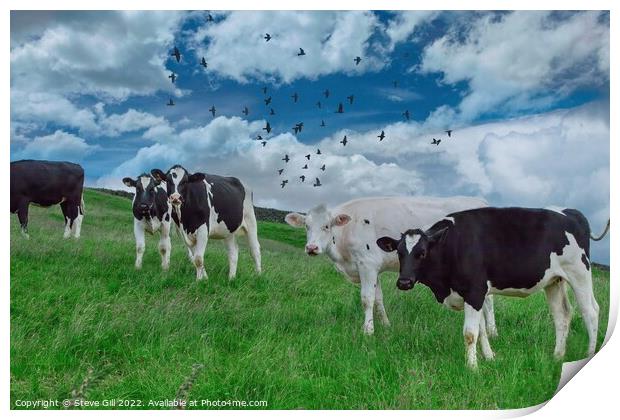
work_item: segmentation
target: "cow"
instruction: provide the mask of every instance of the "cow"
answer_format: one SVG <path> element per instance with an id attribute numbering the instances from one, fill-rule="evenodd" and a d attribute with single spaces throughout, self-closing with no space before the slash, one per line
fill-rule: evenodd
<path id="1" fill-rule="evenodd" d="M 80 165 L 69 162 L 65 162 L 34 160 L 21 160 L 10 163 L 10 211 L 17 214 L 21 227 L 21 232 L 24 237 L 29 238 L 28 229 L 28 210 L 30 202 L 45 208 L 59 203 L 65 220 L 64 239 L 69 238 L 72 234 L 77 240 L 80 236 L 84 212 L 83 190 L 84 176 L 84 170 Z"/>
<path id="2" fill-rule="evenodd" d="M 136 244 L 136 253 L 135 268 L 139 271 L 142 267 L 142 262 L 145 249 L 145 232 L 152 234 L 160 230 L 160 238 L 158 246 L 159 252 L 161 256 L 161 267 L 165 272 L 169 269 L 171 249 L 171 244 L 170 235 L 172 220 L 172 207 L 168 200 L 166 189 L 153 179 L 151 175 L 144 172 L 135 179 L 128 177 L 123 178 L 123 182 L 127 187 L 134 188 L 135 192 L 132 203 L 132 211 L 134 218 L 133 228 Z"/>
<path id="3" fill-rule="evenodd" d="M 189 250 L 190 257 L 196 269 L 196 277 L 198 281 L 208 276 L 204 266 L 204 254 L 209 238 L 224 240 L 228 250 L 229 272 L 229 279 L 236 277 L 238 254 L 236 236 L 243 233 L 247 235 L 250 251 L 255 264 L 256 273 L 261 273 L 261 261 L 260 246 L 257 234 L 257 225 L 251 191 L 243 185 L 239 179 L 232 177 L 225 177 L 197 172 L 192 174 L 180 165 L 174 165 L 165 173 L 159 169 L 152 169 L 151 174 L 156 181 L 166 183 L 167 195 L 175 216 L 178 218 L 180 232 Z"/>
<path id="4" fill-rule="evenodd" d="M 463 331 L 468 366 L 475 369 L 477 365 L 476 345 L 479 338 L 483 356 L 491 361 L 494 357 L 484 326 L 486 314 L 482 309 L 485 299 L 492 294 L 525 297 L 544 289 L 555 324 L 556 340 L 554 355 L 559 359 L 564 357 L 567 337 L 571 320 L 571 308 L 567 295 L 566 283 L 572 288 L 582 313 L 589 337 L 588 356 L 594 355 L 597 336 L 599 307 L 593 294 L 589 239 L 600 240 L 604 234 L 597 238 L 592 237 L 588 221 L 580 211 L 572 209 L 497 208 L 488 207 L 452 213 L 425 230 L 417 228 L 407 230 L 398 240 L 386 235 L 375 242 L 386 253 L 397 254 L 401 265 L 396 286 L 402 290 L 410 290 L 418 282 L 428 286 L 432 291 L 437 301 L 454 310 L 464 310 L 464 326 Z"/>
<path id="5" fill-rule="evenodd" d="M 285 220 L 290 226 L 307 229 L 306 253 L 312 257 L 325 252 L 335 265 L 336 269 L 350 281 L 361 286 L 361 299 L 364 315 L 363 331 L 368 335 L 374 334 L 373 308 L 376 309 L 382 323 L 386 326 L 390 325 L 384 306 L 381 285 L 377 276 L 384 271 L 398 272 L 399 266 L 397 257 L 382 252 L 375 243 L 377 236 L 399 234 L 411 226 L 425 227 L 450 212 L 472 208 L 486 206 L 486 202 L 480 198 L 464 197 L 440 198 L 439 197 L 375 197 L 358 199 L 346 202 L 331 209 L 322 204 L 312 209 L 305 215 L 297 213 L 290 213 L 285 216 Z M 497 335 L 493 313 L 493 303 L 491 298 L 485 307 L 489 310 L 489 330 L 492 335 Z"/>

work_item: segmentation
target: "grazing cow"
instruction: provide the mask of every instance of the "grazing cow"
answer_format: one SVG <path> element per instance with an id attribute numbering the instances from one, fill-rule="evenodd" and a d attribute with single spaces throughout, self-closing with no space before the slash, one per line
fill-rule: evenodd
<path id="1" fill-rule="evenodd" d="M 153 179 L 149 174 L 143 173 L 135 180 L 129 177 L 123 178 L 123 183 L 127 186 L 135 189 L 135 193 L 132 204 L 132 210 L 134 218 L 134 234 L 136 242 L 136 253 L 135 268 L 139 270 L 142 266 L 142 261 L 145 248 L 145 231 L 152 234 L 160 230 L 160 238 L 158 246 L 159 252 L 161 256 L 161 266 L 163 270 L 167 271 L 169 267 L 171 250 L 170 232 L 172 215 L 172 207 L 168 200 L 166 189 Z"/>
<path id="2" fill-rule="evenodd" d="M 175 165 L 165 173 L 158 169 L 152 169 L 151 174 L 158 182 L 166 182 L 168 199 L 178 220 L 181 233 L 190 252 L 190 256 L 196 268 L 196 276 L 198 280 L 208 277 L 204 265 L 204 254 L 209 238 L 224 239 L 228 250 L 229 270 L 229 278 L 235 278 L 238 258 L 238 246 L 236 242 L 236 236 L 241 233 L 247 234 L 251 254 L 254 260 L 256 272 L 261 273 L 261 261 L 260 246 L 257 235 L 257 225 L 251 193 L 237 178 L 198 173 L 191 174 L 180 165 Z"/>
<path id="3" fill-rule="evenodd" d="M 284 218 L 289 225 L 300 228 L 305 227 L 307 231 L 307 243 L 304 249 L 308 255 L 315 256 L 325 252 L 334 263 L 337 269 L 350 281 L 361 285 L 361 299 L 365 317 L 363 329 L 366 334 L 374 334 L 373 307 L 377 310 L 383 324 L 387 326 L 389 322 L 384 306 L 381 286 L 377 276 L 384 271 L 398 272 L 399 262 L 396 256 L 384 253 L 375 245 L 376 238 L 383 235 L 398 235 L 411 226 L 427 226 L 450 212 L 485 206 L 488 204 L 482 199 L 466 197 L 440 198 L 426 197 L 376 197 L 353 200 L 342 204 L 330 210 L 323 205 L 311 209 L 306 215 L 291 213 Z M 492 335 L 496 334 L 491 300 L 488 305 L 491 315 L 489 319 L 489 329 Z"/>
<path id="4" fill-rule="evenodd" d="M 80 165 L 68 162 L 43 161 L 35 160 L 21 160 L 10 163 L 10 213 L 17 213 L 23 235 L 28 239 L 28 208 L 30 203 L 45 207 L 60 204 L 65 220 L 64 238 L 69 238 L 72 234 L 76 239 L 80 237 L 81 228 L 84 212 L 83 190 L 84 174 L 83 169 Z"/>
<path id="5" fill-rule="evenodd" d="M 560 359 L 564 356 L 571 315 L 570 303 L 567 296 L 566 283 L 571 286 L 582 313 L 589 337 L 588 356 L 594 355 L 597 335 L 599 308 L 593 294 L 589 247 L 589 239 L 603 239 L 592 237 L 587 219 L 579 211 L 572 209 L 562 210 L 488 207 L 453 213 L 436 223 L 429 230 L 412 229 L 405 232 L 398 241 L 386 235 L 377 240 L 377 245 L 387 253 L 397 252 L 400 263 L 400 273 L 397 285 L 400 290 L 410 290 L 417 281 L 429 287 L 439 302 L 455 310 L 464 310 L 464 335 L 468 365 L 473 368 L 477 366 L 476 345 L 479 337 L 483 357 L 493 359 L 494 355 L 483 327 L 486 315 L 482 310 L 485 297 L 495 294 L 524 297 L 544 289 L 554 321 L 556 333 L 555 356 Z"/>

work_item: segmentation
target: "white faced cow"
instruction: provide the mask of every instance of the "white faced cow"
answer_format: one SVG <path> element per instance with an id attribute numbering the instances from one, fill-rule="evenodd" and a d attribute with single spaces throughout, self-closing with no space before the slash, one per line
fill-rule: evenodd
<path id="1" fill-rule="evenodd" d="M 311 209 L 306 215 L 291 213 L 285 217 L 285 221 L 293 227 L 306 227 L 307 235 L 306 253 L 312 257 L 325 252 L 335 264 L 336 268 L 352 282 L 361 284 L 361 300 L 365 315 L 363 329 L 366 334 L 374 334 L 373 307 L 377 310 L 383 325 L 390 325 L 384 306 L 381 286 L 377 276 L 384 271 L 399 271 L 399 260 L 395 255 L 383 253 L 376 244 L 376 238 L 385 235 L 399 235 L 413 225 L 420 227 L 427 226 L 450 212 L 466 209 L 487 206 L 486 202 L 482 199 L 467 197 L 437 198 L 431 197 L 376 197 L 359 199 L 344 203 L 330 210 L 323 205 Z M 492 335 L 496 334 L 492 303 L 491 299 L 486 307 L 489 311 L 489 330 Z"/>
<path id="2" fill-rule="evenodd" d="M 378 239 L 376 244 L 389 254 L 399 256 L 400 272 L 397 287 L 402 290 L 409 290 L 418 282 L 430 287 L 438 302 L 451 308 L 465 311 L 463 331 L 468 365 L 474 369 L 477 365 L 476 346 L 479 338 L 483 357 L 493 359 L 494 355 L 489 343 L 484 325 L 486 314 L 483 310 L 484 299 L 491 294 L 525 297 L 544 289 L 554 321 L 556 332 L 555 356 L 560 359 L 565 353 L 566 342 L 571 320 L 571 309 L 566 290 L 567 282 L 574 291 L 576 300 L 581 310 L 589 337 L 588 356 L 594 355 L 598 328 L 599 307 L 593 294 L 589 247 L 589 239 L 601 240 L 605 233 L 598 238 L 592 238 L 588 221 L 579 211 L 572 209 L 557 210 L 514 208 L 495 208 L 490 207 L 453 213 L 426 230 L 414 229 L 408 230 L 397 239 L 387 236 Z"/>
<path id="3" fill-rule="evenodd" d="M 145 248 L 145 232 L 152 234 L 160 230 L 160 238 L 158 246 L 161 257 L 161 266 L 164 271 L 168 270 L 170 261 L 171 248 L 170 233 L 172 213 L 172 207 L 168 200 L 166 189 L 153 179 L 150 174 L 143 173 L 135 180 L 128 177 L 123 179 L 123 183 L 129 187 L 135 188 L 135 193 L 132 204 L 132 210 L 134 217 L 134 234 L 136 242 L 136 256 L 135 265 L 136 269 L 141 269 L 143 256 Z"/>
<path id="4" fill-rule="evenodd" d="M 228 250 L 229 270 L 229 278 L 235 277 L 237 268 L 238 254 L 237 235 L 243 233 L 247 235 L 251 254 L 254 260 L 256 272 L 261 273 L 261 261 L 260 246 L 257 235 L 257 224 L 253 206 L 252 193 L 237 178 L 198 173 L 191 174 L 180 165 L 175 165 L 166 173 L 156 168 L 150 172 L 157 181 L 166 183 L 168 199 L 178 220 L 181 233 L 190 252 L 190 257 L 196 268 L 196 276 L 198 280 L 208 277 L 204 265 L 204 254 L 209 238 L 224 239 Z"/>

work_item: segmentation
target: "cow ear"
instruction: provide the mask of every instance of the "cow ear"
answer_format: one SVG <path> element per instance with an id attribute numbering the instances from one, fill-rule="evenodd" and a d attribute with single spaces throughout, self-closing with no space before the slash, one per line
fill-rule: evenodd
<path id="1" fill-rule="evenodd" d="M 135 187 L 136 185 L 136 181 L 131 178 L 127 177 L 126 177 L 122 180 L 125 185 L 129 187 Z"/>
<path id="2" fill-rule="evenodd" d="M 294 227 L 303 227 L 305 223 L 305 216 L 298 213 L 289 213 L 284 218 L 285 222 Z"/>
<path id="3" fill-rule="evenodd" d="M 197 182 L 205 180 L 205 175 L 206 174 L 197 172 L 188 176 L 188 181 L 191 182 Z"/>
<path id="4" fill-rule="evenodd" d="M 398 241 L 390 237 L 386 236 L 379 238 L 376 242 L 380 249 L 384 251 L 389 253 L 394 251 L 397 249 Z"/>
<path id="5" fill-rule="evenodd" d="M 164 172 L 159 169 L 152 169 L 151 172 L 151 174 L 156 181 L 161 182 L 165 181 L 166 180 L 166 176 Z"/>
<path id="6" fill-rule="evenodd" d="M 343 226 L 350 222 L 351 221 L 351 217 L 349 215 L 345 214 L 340 214 L 333 218 L 332 222 L 332 226 Z"/>

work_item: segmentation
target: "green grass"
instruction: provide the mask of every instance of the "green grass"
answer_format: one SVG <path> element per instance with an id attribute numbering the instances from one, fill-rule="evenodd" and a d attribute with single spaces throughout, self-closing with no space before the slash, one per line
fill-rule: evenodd
<path id="1" fill-rule="evenodd" d="M 363 319 L 358 288 L 344 280 L 325 257 L 311 259 L 303 254 L 304 232 L 284 225 L 260 222 L 264 274 L 256 277 L 243 238 L 237 279 L 227 281 L 227 257 L 219 241 L 210 242 L 205 259 L 209 280 L 198 283 L 179 238 L 173 233 L 173 253 L 169 273 L 161 272 L 156 237 L 148 237 L 142 272 L 133 270 L 135 253 L 129 200 L 88 190 L 81 240 L 62 240 L 63 222 L 59 207 L 44 209 L 31 207 L 29 242 L 21 237 L 15 215 L 11 217 L 11 340 L 10 344 L 11 404 L 14 409 L 16 400 L 67 399 L 92 368 L 96 379 L 88 389 L 88 400 L 118 399 L 171 400 L 196 362 L 203 365 L 189 394 L 189 399 L 230 400 L 267 400 L 269 408 L 292 409 L 470 408 L 479 409 L 527 407 L 550 399 L 557 385 L 562 364 L 553 360 L 554 330 L 543 293 L 524 299 L 496 297 L 496 316 L 500 336 L 490 343 L 498 356 L 491 363 L 480 359 L 477 373 L 466 369 L 462 335 L 463 313 L 449 311 L 435 302 L 429 290 L 419 286 L 407 294 L 396 290 L 394 272 L 382 275 L 385 303 L 393 327 L 375 326 L 375 336 L 365 337 L 361 329 Z M 578 309 L 574 309 L 566 361 L 584 357 L 588 339 Z M 594 288 L 601 309 L 599 343 L 603 340 L 607 325 L 609 296 L 609 272 L 595 271 Z"/>

